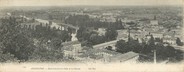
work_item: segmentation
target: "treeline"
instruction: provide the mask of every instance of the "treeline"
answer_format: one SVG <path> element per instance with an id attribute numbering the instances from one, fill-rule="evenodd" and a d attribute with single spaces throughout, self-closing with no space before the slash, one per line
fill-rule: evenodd
<path id="1" fill-rule="evenodd" d="M 107 28 L 105 34 L 106 35 L 100 35 L 96 32 L 92 30 L 94 29 L 90 29 L 85 27 L 80 27 L 78 31 L 77 30 L 77 35 L 76 36 L 78 39 L 82 44 L 82 46 L 85 46 L 92 47 L 92 45 L 94 45 L 102 43 L 109 41 L 115 40 L 116 39 L 118 34 L 117 31 L 111 28 Z"/>
<path id="2" fill-rule="evenodd" d="M 41 61 L 39 62 L 48 61 L 61 61 L 63 58 L 63 47 L 62 42 L 69 41 L 71 40 L 70 32 L 66 31 L 62 31 L 55 28 L 45 27 L 40 25 L 36 26 L 36 27 L 35 31 L 34 29 L 21 28 L 20 23 L 21 22 L 17 22 L 17 18 L 13 17 L 9 17 L 11 18 L 1 19 L 0 20 L 0 62 L 17 61 L 17 62 L 30 61 Z"/>
<path id="3" fill-rule="evenodd" d="M 31 32 L 33 33 L 31 33 L 33 37 L 40 39 L 41 38 L 49 40 L 53 38 L 59 38 L 57 39 L 62 40 L 62 42 L 71 41 L 71 35 L 72 31 L 70 30 L 61 30 L 58 28 L 54 27 L 52 28 L 46 24 L 46 26 L 43 26 L 41 22 L 39 26 L 38 24 L 35 28 L 36 29 L 27 29 Z"/>
<path id="4" fill-rule="evenodd" d="M 10 60 L 28 60 L 28 57 L 32 55 L 30 54 L 34 51 L 34 47 L 35 47 L 32 41 L 31 42 L 31 38 L 28 37 L 22 29 L 18 27 L 18 22 L 16 22 L 16 18 L 9 17 L 11 18 L 7 19 L 1 19 L 1 24 L 0 29 L 1 29 L 0 31 L 1 35 L 0 35 L 1 53 L 2 54 L 0 59 L 1 59 L 1 62 L 4 62 Z"/>
<path id="5" fill-rule="evenodd" d="M 162 42 L 161 38 L 159 41 L 156 41 L 156 37 L 155 39 L 152 35 L 148 42 L 143 42 L 141 43 L 140 44 L 138 40 L 130 39 L 127 43 L 125 40 L 121 40 L 117 41 L 116 46 L 115 44 L 116 48 L 116 51 L 121 53 L 125 53 L 131 51 L 138 53 L 139 53 L 139 61 L 142 62 L 153 62 L 154 50 L 156 50 L 156 55 L 158 63 L 159 61 L 163 61 L 168 60 L 170 62 L 178 62 L 182 60 L 183 60 L 183 52 L 180 50 L 176 49 L 168 44 L 163 42 Z"/>
<path id="6" fill-rule="evenodd" d="M 66 24 L 71 24 L 75 26 L 81 27 L 82 26 L 87 27 L 102 28 L 106 28 L 111 27 L 117 30 L 120 29 L 124 29 L 124 26 L 121 24 L 123 24 L 121 20 L 120 19 L 116 19 L 116 22 L 102 22 L 96 18 L 97 19 L 93 19 L 91 18 L 87 15 L 70 15 L 65 21 Z"/>

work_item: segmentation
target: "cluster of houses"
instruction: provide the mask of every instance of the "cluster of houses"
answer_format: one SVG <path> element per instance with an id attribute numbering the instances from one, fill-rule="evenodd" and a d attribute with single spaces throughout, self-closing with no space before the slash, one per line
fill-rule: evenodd
<path id="1" fill-rule="evenodd" d="M 137 30 L 132 29 L 128 30 L 123 30 L 123 33 L 121 34 L 126 35 L 122 37 L 118 37 L 118 39 L 113 41 L 108 42 L 96 45 L 94 45 L 92 50 L 91 51 L 90 49 L 91 53 L 87 51 L 86 52 L 91 55 L 86 55 L 82 54 L 83 53 L 86 51 L 83 51 L 82 48 L 81 46 L 80 48 L 80 44 L 77 44 L 78 46 L 72 46 L 80 51 L 76 51 L 79 52 L 78 56 L 76 56 L 76 53 L 72 51 L 70 55 L 77 59 L 82 60 L 90 61 L 89 60 L 96 62 L 100 61 L 101 62 L 122 62 L 129 61 L 136 62 L 139 56 L 139 54 L 133 52 L 129 52 L 124 54 L 120 54 L 114 51 L 111 51 L 104 49 L 108 46 L 111 46 L 112 48 L 112 50 L 115 50 L 115 45 L 118 40 L 122 39 L 128 41 L 128 36 L 129 36 L 136 40 L 137 40 L 137 38 L 140 43 L 144 41 L 147 42 L 151 37 L 152 36 L 154 37 L 156 42 L 155 43 L 159 42 L 159 40 L 162 40 L 162 42 L 167 43 L 171 45 L 176 45 L 176 38 L 181 38 L 180 34 L 180 29 L 173 29 L 170 31 L 166 31 L 169 30 L 163 27 L 164 26 L 159 25 L 159 22 L 158 22 L 155 17 L 154 19 L 149 21 L 146 25 L 140 25 L 140 28 Z M 99 32 L 102 36 L 106 30 L 101 28 L 96 31 Z M 75 53 L 75 54 L 72 55 L 72 53 Z M 80 55 L 80 52 L 82 52 L 82 53 Z M 74 48 L 73 50 L 75 50 Z"/>
<path id="2" fill-rule="evenodd" d="M 140 29 L 136 30 L 130 30 L 130 34 L 132 38 L 137 39 L 140 41 L 138 42 L 142 42 L 143 39 L 147 41 L 148 40 L 152 37 L 150 37 L 151 35 L 155 38 L 159 38 L 163 40 L 163 42 L 164 42 L 174 45 L 176 44 L 176 38 L 182 38 L 181 34 L 180 36 L 181 32 L 181 28 L 172 29 L 170 30 L 166 28 L 164 28 L 161 24 L 160 26 L 158 20 L 156 20 L 156 16 L 155 15 L 154 19 L 150 20 L 148 24 L 146 24 L 142 23 L 138 28 Z M 126 32 L 127 37 L 128 36 L 128 32 Z M 140 21 L 139 23 L 141 23 Z"/>
<path id="3" fill-rule="evenodd" d="M 89 53 L 87 52 L 89 51 L 84 51 L 82 46 L 81 48 L 81 43 L 77 41 L 76 34 L 71 34 L 72 36 L 72 41 L 70 42 L 63 43 L 64 47 L 65 48 L 63 52 L 64 52 L 64 58 L 68 59 L 71 58 L 78 60 L 84 61 L 84 60 L 88 61 L 90 60 L 95 62 L 99 61 L 106 62 L 120 62 L 131 61 L 136 62 L 136 61 L 139 56 L 140 55 L 133 52 L 130 52 L 123 54 L 118 53 L 114 51 L 112 51 L 111 51 L 104 49 L 108 46 L 112 46 L 112 49 L 114 50 L 115 48 L 115 46 L 114 46 L 117 41 L 121 39 L 126 40 L 128 40 L 128 36 L 132 37 L 132 38 L 137 40 L 138 39 L 140 43 L 144 41 L 148 41 L 151 37 L 151 35 L 155 38 L 159 38 L 163 40 L 163 42 L 166 42 L 170 44 L 176 44 L 176 38 L 180 36 L 178 32 L 179 29 L 174 29 L 168 32 L 167 31 L 163 26 L 159 25 L 158 21 L 154 18 L 154 19 L 149 21 L 149 24 L 144 24 L 144 22 L 139 21 L 138 23 L 143 25 L 140 25 L 138 30 L 124 30 L 123 35 L 126 35 L 122 37 L 121 37 L 116 40 L 100 44 L 93 46 L 93 47 L 95 51 L 91 52 L 92 55 L 90 55 L 84 56 L 85 52 Z M 45 27 L 54 25 L 53 22 L 49 21 L 46 21 L 34 19 L 30 19 L 22 16 L 17 20 L 23 21 L 23 23 L 21 23 L 21 27 L 26 28 L 36 29 L 34 28 L 38 25 L 45 26 Z M 104 35 L 105 33 L 105 29 L 101 28 L 100 27 L 97 31 L 100 35 Z M 66 27 L 58 26 L 57 25 L 52 27 L 57 27 L 57 29 L 64 30 L 65 30 Z M 122 22 L 125 23 L 129 21 L 129 20 L 126 19 L 122 19 Z M 130 22 L 135 21 L 130 19 Z M 136 20 L 135 23 L 137 22 Z M 109 19 L 108 21 L 110 21 Z"/>

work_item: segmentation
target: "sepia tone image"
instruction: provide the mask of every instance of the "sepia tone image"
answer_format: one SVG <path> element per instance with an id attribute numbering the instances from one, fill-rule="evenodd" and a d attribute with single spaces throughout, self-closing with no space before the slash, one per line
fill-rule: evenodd
<path id="1" fill-rule="evenodd" d="M 83 64 L 90 63 L 97 63 L 108 64 L 115 63 L 122 64 L 120 63 L 146 64 L 144 63 L 153 64 L 183 64 L 184 60 L 183 20 L 183 9 L 182 0 L 161 0 L 117 0 L 74 0 L 30 0 L 32 1 L 24 0 L 14 0 L 10 1 L 0 0 L 0 63 L 67 63 L 73 63 L 71 64 L 79 63 Z"/>

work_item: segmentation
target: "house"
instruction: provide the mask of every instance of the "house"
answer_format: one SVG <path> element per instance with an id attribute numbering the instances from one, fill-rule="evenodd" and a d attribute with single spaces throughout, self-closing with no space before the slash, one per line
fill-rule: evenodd
<path id="1" fill-rule="evenodd" d="M 62 43 L 64 50 L 64 57 L 66 58 L 71 57 L 75 57 L 79 54 L 78 53 L 82 51 L 81 44 L 79 41 L 72 41 L 68 42 Z"/>
<path id="2" fill-rule="evenodd" d="M 151 20 L 150 23 L 151 25 L 156 26 L 158 25 L 158 21 L 156 20 Z"/>
<path id="3" fill-rule="evenodd" d="M 158 26 L 158 19 L 157 21 L 156 16 L 154 16 L 154 19 L 150 21 L 150 24 L 153 26 Z"/>
<path id="4" fill-rule="evenodd" d="M 116 22 L 116 18 L 112 17 L 103 17 L 99 19 L 101 20 L 99 21 L 104 22 Z"/>
<path id="5" fill-rule="evenodd" d="M 106 30 L 104 29 L 106 28 L 98 28 L 97 32 L 98 32 L 100 36 L 105 35 Z"/>
<path id="6" fill-rule="evenodd" d="M 154 38 L 162 38 L 163 36 L 163 34 L 161 33 L 155 32 L 153 33 L 152 31 L 151 35 L 152 34 Z"/>
<path id="7" fill-rule="evenodd" d="M 166 42 L 173 45 L 176 45 L 176 38 L 163 38 L 163 42 Z"/>
<path id="8" fill-rule="evenodd" d="M 76 33 L 72 33 L 71 36 L 72 36 L 71 41 L 77 41 L 78 40 L 76 36 Z"/>

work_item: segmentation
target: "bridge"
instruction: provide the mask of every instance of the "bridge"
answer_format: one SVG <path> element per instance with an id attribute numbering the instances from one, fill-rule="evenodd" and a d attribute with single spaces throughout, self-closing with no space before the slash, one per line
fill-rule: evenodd
<path id="1" fill-rule="evenodd" d="M 99 44 L 93 46 L 93 48 L 98 49 L 103 49 L 109 46 L 111 46 L 113 50 L 114 48 L 115 50 L 115 46 L 116 42 L 122 39 L 126 41 L 128 41 L 128 39 L 124 38 L 121 38 L 111 41 Z"/>
<path id="2" fill-rule="evenodd" d="M 73 29 L 78 30 L 80 28 L 75 26 L 74 26 L 70 24 L 60 23 L 56 23 L 59 25 L 61 25 L 68 28 L 68 27 Z"/>
<path id="3" fill-rule="evenodd" d="M 58 21 L 53 21 L 40 19 L 39 18 L 34 20 L 38 21 L 36 22 L 40 22 L 37 24 L 35 25 L 40 25 L 39 23 L 41 23 L 44 25 L 49 24 L 50 24 L 51 21 L 51 27 L 54 27 L 59 28 L 64 27 L 64 29 L 70 28 L 75 29 L 76 32 L 79 28 L 79 27 L 74 26 L 71 24 L 66 24 L 62 22 Z M 30 27 L 35 26 L 34 22 L 35 23 L 34 21 L 33 23 L 29 24 L 31 23 L 26 23 L 20 24 L 27 27 L 32 26 Z M 31 19 L 28 17 L 24 16 L 24 18 Z"/>
<path id="4" fill-rule="evenodd" d="M 107 47 L 108 46 L 115 47 L 115 45 L 118 40 L 114 40 L 112 41 L 99 44 L 93 46 L 93 48 L 98 49 L 103 49 Z"/>

